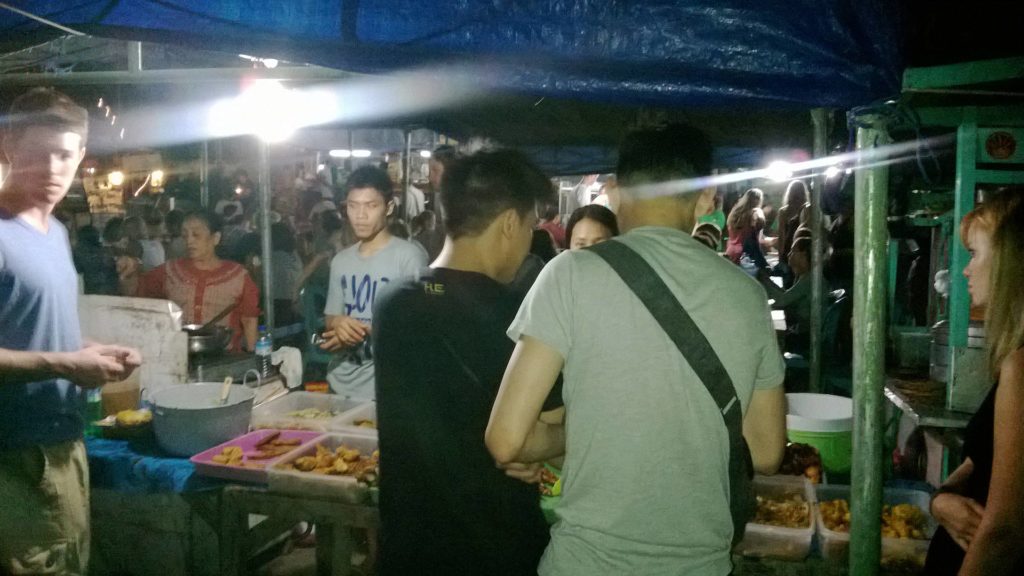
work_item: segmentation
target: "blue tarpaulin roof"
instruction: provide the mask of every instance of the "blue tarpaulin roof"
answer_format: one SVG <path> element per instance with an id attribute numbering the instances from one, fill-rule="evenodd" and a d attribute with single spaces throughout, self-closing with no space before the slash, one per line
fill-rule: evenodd
<path id="1" fill-rule="evenodd" d="M 91 35 L 174 44 L 307 62 L 355 72 L 380 73 L 442 63 L 471 63 L 493 72 L 482 77 L 485 87 L 527 94 L 633 105 L 759 108 L 851 107 L 899 93 L 901 64 L 898 4 L 885 0 L 658 0 L 493 0 L 489 1 L 363 0 L 228 0 L 216 2 L 205 0 L 36 0 L 13 3 L 19 8 Z M 0 8 L 0 52 L 20 49 L 61 32 Z"/>

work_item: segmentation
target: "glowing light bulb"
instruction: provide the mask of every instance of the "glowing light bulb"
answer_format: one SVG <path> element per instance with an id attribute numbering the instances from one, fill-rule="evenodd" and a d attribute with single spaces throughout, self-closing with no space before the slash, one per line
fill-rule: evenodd
<path id="1" fill-rule="evenodd" d="M 125 178 L 124 172 L 118 171 L 114 171 L 108 174 L 108 182 L 111 186 L 115 187 L 119 187 L 123 185 Z"/>
<path id="2" fill-rule="evenodd" d="M 766 177 L 775 182 L 783 182 L 792 178 L 793 172 L 789 163 L 784 161 L 773 161 L 766 167 Z"/>

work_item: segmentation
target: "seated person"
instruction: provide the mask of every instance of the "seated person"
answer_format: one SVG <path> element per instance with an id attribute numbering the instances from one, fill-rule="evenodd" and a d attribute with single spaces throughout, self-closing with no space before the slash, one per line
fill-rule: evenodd
<path id="1" fill-rule="evenodd" d="M 785 310 L 787 326 L 786 352 L 805 353 L 809 346 L 811 299 L 810 259 L 811 253 L 811 239 L 807 237 L 798 237 L 793 241 L 788 260 L 794 276 L 793 285 L 786 291 L 770 280 L 766 272 L 762 271 L 758 276 L 765 288 L 769 298 L 773 299 L 772 308 Z"/>

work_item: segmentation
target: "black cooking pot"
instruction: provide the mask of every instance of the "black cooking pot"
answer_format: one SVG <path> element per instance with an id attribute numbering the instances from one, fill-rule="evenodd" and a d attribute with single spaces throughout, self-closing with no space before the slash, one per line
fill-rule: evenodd
<path id="1" fill-rule="evenodd" d="M 223 353 L 230 342 L 233 334 L 231 329 L 223 326 L 215 325 L 206 327 L 196 324 L 182 326 L 182 330 L 188 334 L 188 349 L 189 355 L 214 355 Z"/>

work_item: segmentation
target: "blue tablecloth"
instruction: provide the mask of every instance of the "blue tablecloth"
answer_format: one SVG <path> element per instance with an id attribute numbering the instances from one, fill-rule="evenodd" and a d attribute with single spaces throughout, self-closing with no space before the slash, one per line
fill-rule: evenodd
<path id="1" fill-rule="evenodd" d="M 151 440 L 117 440 L 86 438 L 91 487 L 129 493 L 149 493 L 168 492 L 177 494 L 213 489 L 223 486 L 223 482 L 198 475 L 194 466 L 188 459 L 167 455 Z"/>

